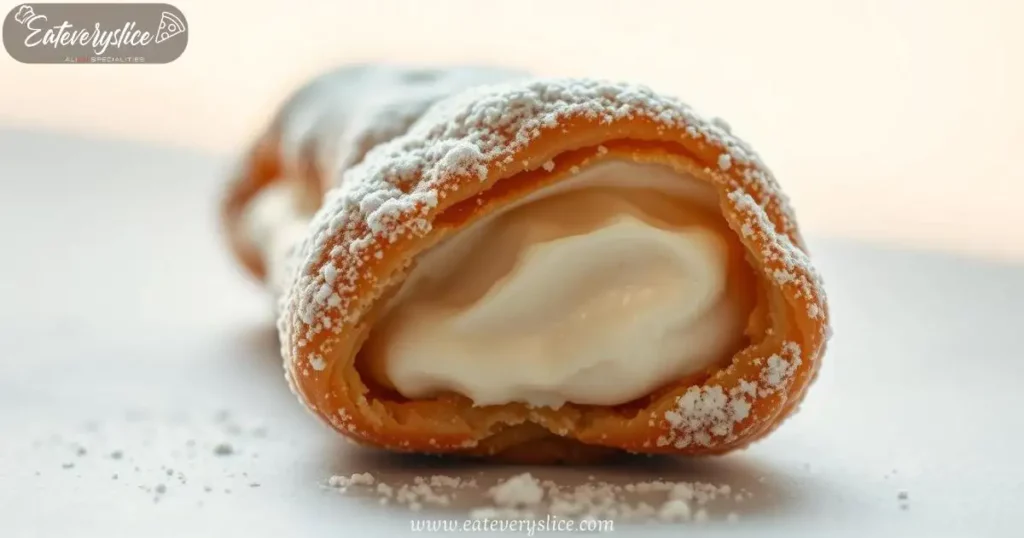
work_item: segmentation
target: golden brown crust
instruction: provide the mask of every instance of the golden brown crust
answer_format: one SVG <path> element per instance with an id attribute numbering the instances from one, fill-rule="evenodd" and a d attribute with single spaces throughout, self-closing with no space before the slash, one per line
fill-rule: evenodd
<path id="1" fill-rule="evenodd" d="M 816 374 L 828 335 L 828 313 L 824 294 L 782 192 L 754 153 L 719 123 L 705 122 L 683 104 L 636 86 L 570 80 L 529 82 L 467 94 L 437 105 L 405 135 L 371 151 L 366 160 L 345 174 L 346 188 L 331 192 L 313 223 L 280 320 L 286 371 L 299 399 L 334 428 L 362 443 L 394 450 L 495 457 L 515 461 L 582 461 L 622 451 L 697 455 L 720 453 L 739 448 L 769 433 L 791 414 Z M 745 247 L 759 282 L 759 307 L 751 320 L 751 345 L 737 353 L 726 367 L 668 384 L 640 403 L 612 408 L 568 404 L 557 410 L 532 408 L 519 404 L 475 408 L 466 398 L 450 393 L 433 399 L 409 401 L 364 379 L 356 366 L 358 354 L 387 298 L 401 282 L 419 254 L 458 230 L 540 188 L 570 178 L 579 170 L 608 158 L 664 165 L 711 184 L 717 190 L 724 218 Z"/>
<path id="2" fill-rule="evenodd" d="M 464 67 L 440 70 L 403 68 L 396 66 L 355 65 L 333 70 L 318 77 L 302 88 L 285 103 L 242 161 L 240 169 L 232 178 L 221 206 L 221 219 L 231 249 L 247 271 L 259 281 L 268 275 L 257 245 L 252 245 L 242 227 L 244 210 L 257 194 L 272 184 L 290 181 L 315 206 L 327 191 L 336 186 L 337 175 L 363 159 L 369 150 L 402 134 L 431 104 L 453 92 L 473 86 L 523 76 L 521 73 L 496 68 Z"/>
<path id="3" fill-rule="evenodd" d="M 242 228 L 243 213 L 248 203 L 255 197 L 258 192 L 281 177 L 281 172 L 277 152 L 276 143 L 271 137 L 263 137 L 253 147 L 243 163 L 243 167 L 232 179 L 225 198 L 221 205 L 221 220 L 232 251 L 245 269 L 257 279 L 262 280 L 266 274 L 266 268 L 258 250 L 248 241 Z"/>

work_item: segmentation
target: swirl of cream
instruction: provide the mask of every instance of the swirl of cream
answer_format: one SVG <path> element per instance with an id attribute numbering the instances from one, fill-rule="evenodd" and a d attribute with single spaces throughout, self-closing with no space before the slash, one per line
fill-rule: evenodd
<path id="1" fill-rule="evenodd" d="M 559 407 L 565 403 L 616 405 L 636 399 L 671 381 L 716 365 L 742 345 L 749 304 L 737 290 L 735 268 L 743 265 L 732 234 L 714 207 L 714 195 L 707 186 L 662 166 L 611 161 L 589 167 L 567 182 L 541 192 L 452 236 L 422 256 L 372 332 L 364 350 L 396 391 L 409 398 L 424 398 L 449 390 L 466 396 L 478 406 L 520 402 L 535 406 Z"/>

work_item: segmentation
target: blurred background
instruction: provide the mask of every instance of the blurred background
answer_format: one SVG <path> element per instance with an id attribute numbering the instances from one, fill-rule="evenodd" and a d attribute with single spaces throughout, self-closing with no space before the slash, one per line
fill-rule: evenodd
<path id="1" fill-rule="evenodd" d="M 262 0 L 234 1 L 178 0 L 190 24 L 188 50 L 171 65 L 107 66 L 21 65 L 5 56 L 0 62 L 0 126 L 52 129 L 95 137 L 116 137 L 232 154 L 239 152 L 289 92 L 323 70 L 342 63 L 376 61 L 424 64 L 485 63 L 518 67 L 544 75 L 596 76 L 640 82 L 677 95 L 704 113 L 721 116 L 758 149 L 789 191 L 807 235 L 847 236 L 965 252 L 991 257 L 1024 257 L 1024 211 L 1017 210 L 1024 192 L 1024 169 L 1016 156 L 1024 140 L 1024 42 L 1019 29 L 1024 3 L 1013 0 L 872 0 L 856 2 L 801 0 L 763 2 L 660 0 L 642 2 L 521 0 L 512 2 L 385 0 L 363 1 Z"/>

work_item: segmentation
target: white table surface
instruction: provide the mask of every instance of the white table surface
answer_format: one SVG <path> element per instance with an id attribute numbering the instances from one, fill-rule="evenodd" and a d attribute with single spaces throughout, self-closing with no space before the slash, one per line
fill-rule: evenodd
<path id="1" fill-rule="evenodd" d="M 0 499 L 0 536 L 391 536 L 409 533 L 410 517 L 465 517 L 465 512 L 412 512 L 321 487 L 330 475 L 369 471 L 395 485 L 435 472 L 475 478 L 483 485 L 527 469 L 390 457 L 349 446 L 300 409 L 282 380 L 268 300 L 239 274 L 217 235 L 215 204 L 228 160 L 193 152 L 22 131 L 0 130 Z M 1024 496 L 1024 437 L 1019 402 L 1024 365 L 1018 332 L 1024 317 L 1024 266 L 983 262 L 941 254 L 878 248 L 862 243 L 818 239 L 811 243 L 832 300 L 836 333 L 820 377 L 799 414 L 771 438 L 746 451 L 722 458 L 693 461 L 657 460 L 605 468 L 528 468 L 536 475 L 571 484 L 592 475 L 614 482 L 657 478 L 713 481 L 752 491 L 749 502 L 713 508 L 711 521 L 701 527 L 617 524 L 616 531 L 629 536 L 1020 536 L 1019 505 Z M 477 490 L 460 493 L 462 505 L 482 503 Z M 218 457 L 213 447 L 229 442 L 235 453 Z M 724 510 L 739 512 L 739 522 L 725 522 Z M 908 508 L 901 509 L 897 494 L 909 493 Z"/>

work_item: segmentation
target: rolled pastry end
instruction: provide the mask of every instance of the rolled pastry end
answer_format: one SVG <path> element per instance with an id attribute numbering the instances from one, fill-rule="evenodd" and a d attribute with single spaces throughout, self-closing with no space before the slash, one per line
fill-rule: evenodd
<path id="1" fill-rule="evenodd" d="M 363 162 L 345 172 L 343 187 L 330 192 L 311 223 L 287 287 L 279 323 L 287 377 L 300 400 L 335 429 L 360 443 L 398 451 L 494 457 L 517 461 L 581 461 L 624 452 L 700 455 L 724 453 L 747 445 L 774 430 L 796 407 L 816 375 L 828 336 L 828 309 L 821 281 L 810 262 L 785 196 L 757 155 L 721 123 L 704 121 L 685 105 L 641 87 L 590 81 L 565 80 L 528 82 L 468 92 L 437 104 L 404 135 L 371 151 Z M 573 179 L 610 162 L 656 166 L 701 185 L 744 266 L 741 333 L 725 354 L 703 367 L 656 376 L 649 393 L 615 404 L 564 402 L 549 407 L 516 400 L 482 405 L 455 389 L 410 396 L 387 381 L 387 367 L 374 366 L 373 350 L 406 283 L 430 253 L 450 243 L 453 237 L 523 204 L 532 194 L 571 183 Z"/>

